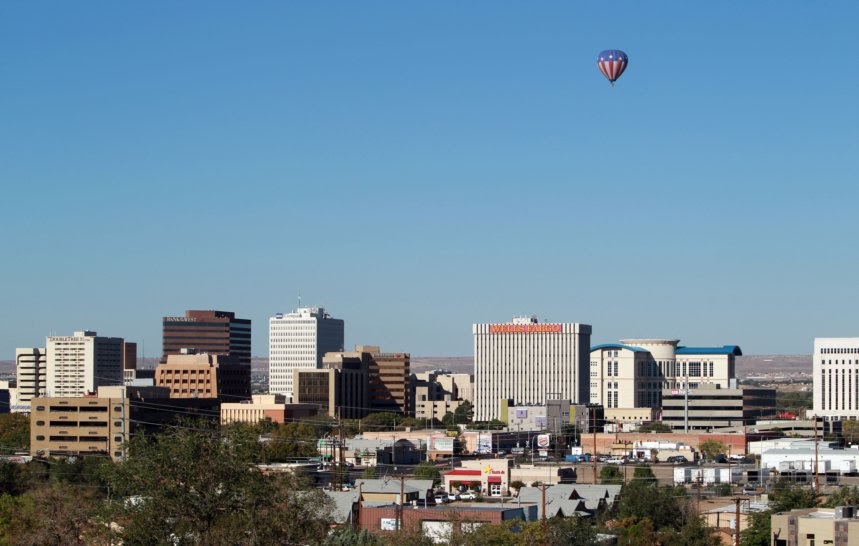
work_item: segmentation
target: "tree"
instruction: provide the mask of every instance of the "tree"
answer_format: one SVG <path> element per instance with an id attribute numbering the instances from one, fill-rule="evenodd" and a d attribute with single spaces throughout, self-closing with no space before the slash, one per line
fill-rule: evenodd
<path id="1" fill-rule="evenodd" d="M 667 486 L 659 487 L 646 482 L 632 481 L 624 486 L 621 492 L 617 507 L 617 514 L 620 519 L 631 519 L 637 522 L 648 518 L 656 531 L 667 530 L 675 531 L 681 528 L 686 522 L 690 509 L 686 500 L 686 489 L 681 486 L 675 487 Z"/>
<path id="2" fill-rule="evenodd" d="M 841 421 L 842 430 L 842 434 L 845 442 L 849 445 L 859 442 L 859 421 L 849 420 Z"/>
<path id="3" fill-rule="evenodd" d="M 378 413 L 372 413 L 368 415 L 361 420 L 361 425 L 362 429 L 371 431 L 386 430 L 392 430 L 396 427 L 398 423 L 402 424 L 403 416 L 390 412 L 380 412 Z"/>
<path id="4" fill-rule="evenodd" d="M 322 543 L 322 546 L 383 546 L 383 542 L 381 538 L 369 533 L 366 529 L 358 530 L 347 527 L 341 527 L 329 534 Z"/>
<path id="5" fill-rule="evenodd" d="M 656 478 L 650 466 L 645 464 L 640 464 L 635 466 L 634 472 L 633 479 L 637 481 L 648 483 L 656 483 Z"/>
<path id="6" fill-rule="evenodd" d="M 698 447 L 705 459 L 713 460 L 716 455 L 725 453 L 726 449 L 725 444 L 717 440 L 709 439 L 700 443 Z"/>
<path id="7" fill-rule="evenodd" d="M 314 457 L 319 456 L 317 429 L 311 424 L 304 422 L 279 424 L 270 434 L 270 439 L 265 446 L 266 462 L 282 462 L 293 458 Z M 252 438 L 247 440 L 253 442 Z"/>
<path id="8" fill-rule="evenodd" d="M 548 543 L 552 546 L 565 546 L 569 545 L 584 546 L 598 546 L 596 529 L 588 518 L 576 516 L 562 518 L 551 518 L 548 530 Z"/>
<path id="9" fill-rule="evenodd" d="M 441 479 L 440 471 L 435 466 L 435 465 L 427 461 L 423 461 L 416 466 L 414 472 L 414 477 L 417 479 L 433 480 L 434 484 L 440 483 Z"/>
<path id="10" fill-rule="evenodd" d="M 4 544 L 57 546 L 76 546 L 100 542 L 95 538 L 102 526 L 94 524 L 100 498 L 99 492 L 91 488 L 76 487 L 69 484 L 51 483 L 16 497 L 4 495 L 0 500 L 0 541 Z"/>
<path id="11" fill-rule="evenodd" d="M 326 532 L 330 520 L 331 500 L 319 490 L 307 490 L 306 486 L 290 474 L 264 475 L 252 462 L 256 445 L 247 446 L 245 437 L 233 437 L 230 429 L 222 432 L 200 421 L 174 428 L 153 438 L 136 435 L 129 446 L 130 460 L 113 467 L 108 478 L 113 491 L 124 500 L 110 504 L 110 517 L 124 528 L 114 537 L 127 546 L 150 544 L 273 544 L 314 542 Z"/>
<path id="12" fill-rule="evenodd" d="M 672 432 L 671 427 L 667 425 L 660 421 L 653 421 L 655 422 L 646 423 L 638 427 L 638 432 L 648 433 L 651 432 L 664 433 L 668 433 Z"/>
<path id="13" fill-rule="evenodd" d="M 620 469 L 615 465 L 606 465 L 601 469 L 599 477 L 601 484 L 615 484 L 619 485 L 624 483 L 624 476 Z"/>
<path id="14" fill-rule="evenodd" d="M 822 505 L 823 507 L 832 508 L 839 506 L 855 506 L 859 505 L 859 487 L 855 486 L 842 486 L 830 495 Z"/>
<path id="15" fill-rule="evenodd" d="M 28 416 L 18 413 L 6 413 L 0 415 L 0 447 L 3 447 L 5 452 L 26 451 L 29 449 L 30 433 L 30 421 Z"/>
<path id="16" fill-rule="evenodd" d="M 375 466 L 367 466 L 364 470 L 362 474 L 362 478 L 367 479 L 378 479 L 378 468 Z"/>

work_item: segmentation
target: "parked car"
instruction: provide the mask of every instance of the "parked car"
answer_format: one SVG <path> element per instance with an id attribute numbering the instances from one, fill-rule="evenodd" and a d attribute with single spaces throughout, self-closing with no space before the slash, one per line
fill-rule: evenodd
<path id="1" fill-rule="evenodd" d="M 719 454 L 714 457 L 713 462 L 723 464 L 728 463 L 728 459 L 726 455 L 724 454 Z"/>
<path id="2" fill-rule="evenodd" d="M 604 461 L 608 464 L 619 464 L 621 465 L 626 463 L 626 459 L 614 457 Z"/>
<path id="3" fill-rule="evenodd" d="M 758 493 L 757 488 L 754 487 L 749 485 L 747 485 L 743 488 L 742 493 L 744 495 L 755 495 Z"/>
<path id="4" fill-rule="evenodd" d="M 450 502 L 458 501 L 461 498 L 459 494 L 455 492 L 449 492 L 447 496 L 447 501 Z"/>
<path id="5" fill-rule="evenodd" d="M 460 500 L 476 500 L 478 497 L 477 493 L 473 491 L 468 491 L 461 493 L 459 496 Z"/>
<path id="6" fill-rule="evenodd" d="M 666 459 L 668 463 L 677 464 L 687 463 L 688 459 L 684 456 L 680 455 L 676 455 L 674 456 L 670 456 Z"/>

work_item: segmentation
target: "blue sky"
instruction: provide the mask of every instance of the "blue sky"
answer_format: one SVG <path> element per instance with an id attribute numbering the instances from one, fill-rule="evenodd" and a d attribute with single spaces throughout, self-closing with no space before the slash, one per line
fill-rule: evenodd
<path id="1" fill-rule="evenodd" d="M 231 310 L 254 321 L 254 353 L 267 354 L 267 316 L 296 307 L 298 296 L 346 320 L 346 344 L 372 344 L 417 355 L 471 355 L 471 323 L 508 321 L 515 314 L 535 314 L 545 320 L 592 323 L 594 344 L 626 337 L 675 337 L 690 345 L 739 344 L 747 354 L 810 353 L 814 336 L 857 336 L 858 252 L 859 75 L 855 69 L 857 2 L 670 3 L 478 2 L 148 2 L 25 2 L 0 4 L 0 256 L 0 359 L 13 358 L 15 346 L 44 345 L 44 336 L 86 328 L 140 342 L 147 357 L 160 355 L 160 318 L 194 308 Z M 599 50 L 625 49 L 630 67 L 613 89 L 594 64 Z"/>

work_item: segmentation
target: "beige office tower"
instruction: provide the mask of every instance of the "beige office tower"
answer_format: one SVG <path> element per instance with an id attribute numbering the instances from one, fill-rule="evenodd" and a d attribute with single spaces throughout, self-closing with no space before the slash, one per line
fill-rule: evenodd
<path id="1" fill-rule="evenodd" d="M 123 338 L 100 337 L 93 331 L 80 331 L 71 336 L 53 336 L 47 338 L 47 375 L 46 386 L 47 396 L 60 397 L 74 397 L 94 393 L 99 386 L 114 386 L 123 384 L 123 360 L 124 342 Z"/>
<path id="2" fill-rule="evenodd" d="M 500 400 L 514 400 L 515 404 L 541 405 L 550 399 L 566 399 L 577 405 L 589 402 L 589 364 L 591 325 L 575 323 L 541 323 L 534 317 L 516 317 L 509 323 L 473 325 L 474 345 L 474 418 L 477 422 L 498 419 Z"/>
<path id="3" fill-rule="evenodd" d="M 29 412 L 31 398 L 38 396 L 45 396 L 47 385 L 47 356 L 45 348 L 16 348 L 15 360 L 17 385 L 16 390 L 17 395 L 11 408 L 11 412 Z"/>

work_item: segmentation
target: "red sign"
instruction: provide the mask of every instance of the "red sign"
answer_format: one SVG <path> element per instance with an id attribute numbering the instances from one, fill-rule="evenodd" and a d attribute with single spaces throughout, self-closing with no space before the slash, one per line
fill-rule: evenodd
<path id="1" fill-rule="evenodd" d="M 563 324 L 550 324 L 490 324 L 490 334 L 517 333 L 561 333 L 563 330 Z"/>

